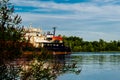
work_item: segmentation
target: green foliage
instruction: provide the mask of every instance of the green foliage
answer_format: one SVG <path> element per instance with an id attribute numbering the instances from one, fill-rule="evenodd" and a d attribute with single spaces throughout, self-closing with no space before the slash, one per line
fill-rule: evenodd
<path id="1" fill-rule="evenodd" d="M 0 57 L 1 57 L 6 60 L 7 59 L 13 59 L 21 54 L 22 50 L 22 43 L 21 43 L 23 39 L 24 31 L 23 27 L 19 26 L 21 25 L 21 22 L 22 20 L 20 16 L 14 14 L 14 6 L 8 1 L 10 0 L 0 0 Z M 2 60 L 1 58 L 0 60 Z"/>
<path id="2" fill-rule="evenodd" d="M 20 67 L 21 66 L 16 66 L 8 64 L 9 65 L 4 65 L 0 66 L 0 80 L 19 80 L 17 79 L 21 76 L 19 74 L 21 70 Z"/>
<path id="3" fill-rule="evenodd" d="M 0 40 L 6 41 L 10 40 L 9 41 L 11 40 L 14 41 L 18 41 L 22 38 L 20 37 L 23 36 L 23 28 L 20 27 L 20 24 L 22 20 L 20 16 L 12 14 L 14 13 L 14 7 L 10 2 L 9 4 L 9 0 L 3 0 L 1 1 L 0 2 L 1 6 L 0 4 Z"/>
<path id="4" fill-rule="evenodd" d="M 83 39 L 79 37 L 73 36 L 68 37 L 64 36 L 63 39 L 64 37 L 64 42 L 66 46 L 70 47 L 73 52 L 93 52 L 108 51 L 120 51 L 120 41 L 113 41 L 107 42 L 101 39 L 98 40 L 100 41 L 83 41 Z"/>
<path id="5" fill-rule="evenodd" d="M 49 67 L 51 66 L 48 66 L 46 67 L 45 63 L 41 61 L 39 61 L 35 59 L 36 60 L 32 60 L 34 61 L 30 64 L 28 69 L 22 71 L 22 80 L 55 80 L 56 76 L 57 75 L 52 74 L 51 70 L 52 71 L 53 70 Z"/>

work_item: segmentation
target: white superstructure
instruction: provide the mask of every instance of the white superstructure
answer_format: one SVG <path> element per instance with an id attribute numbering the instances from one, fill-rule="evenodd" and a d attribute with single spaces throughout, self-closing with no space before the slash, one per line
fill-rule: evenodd
<path id="1" fill-rule="evenodd" d="M 42 34 L 42 30 L 37 28 L 34 28 L 30 26 L 31 27 L 25 28 L 26 35 L 25 33 L 25 39 L 29 41 L 29 42 L 33 44 L 33 46 L 37 47 L 41 46 L 40 43 L 47 42 L 49 41 L 45 40 L 46 36 Z"/>

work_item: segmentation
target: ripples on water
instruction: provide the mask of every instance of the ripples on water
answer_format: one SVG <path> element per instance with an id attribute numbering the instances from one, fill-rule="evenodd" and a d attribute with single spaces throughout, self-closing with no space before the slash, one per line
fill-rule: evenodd
<path id="1" fill-rule="evenodd" d="M 70 58 L 67 58 L 66 61 L 68 63 L 72 63 L 77 62 L 78 69 L 82 69 L 81 73 L 77 75 L 73 73 L 65 73 L 59 76 L 58 76 L 57 80 L 120 80 L 120 53 L 118 52 L 109 52 L 111 53 L 105 52 L 101 52 L 97 53 L 96 51 L 96 53 L 88 52 L 74 52 L 76 53 L 72 53 L 70 56 Z"/>

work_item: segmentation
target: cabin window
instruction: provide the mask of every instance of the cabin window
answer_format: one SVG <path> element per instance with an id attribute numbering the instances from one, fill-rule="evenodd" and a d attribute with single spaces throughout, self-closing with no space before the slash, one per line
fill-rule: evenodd
<path id="1" fill-rule="evenodd" d="M 47 38 L 48 41 L 52 40 L 52 38 Z"/>
<path id="2" fill-rule="evenodd" d="M 56 40 L 53 42 L 58 43 L 59 43 L 59 40 Z"/>
<path id="3" fill-rule="evenodd" d="M 35 36 L 40 36 L 38 34 Z"/>

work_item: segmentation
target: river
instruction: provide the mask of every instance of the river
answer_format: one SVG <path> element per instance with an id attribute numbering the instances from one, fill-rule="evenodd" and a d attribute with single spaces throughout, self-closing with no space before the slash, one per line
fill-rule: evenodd
<path id="1" fill-rule="evenodd" d="M 63 74 L 60 74 L 57 78 L 56 80 L 120 80 L 120 52 L 73 52 L 70 56 L 70 58 L 65 60 L 67 62 L 73 63 L 75 62 L 77 63 L 77 67 L 78 71 L 80 68 L 81 72 L 78 74 L 76 74 L 71 72 L 67 72 Z"/>

